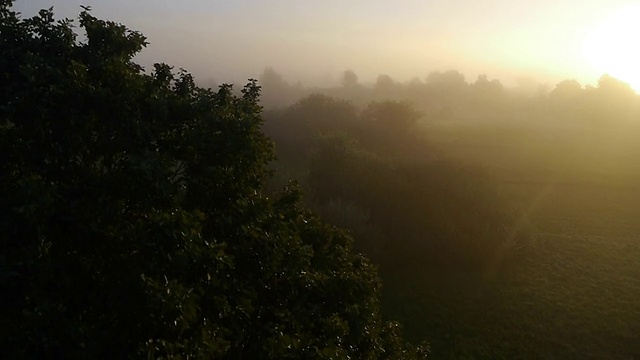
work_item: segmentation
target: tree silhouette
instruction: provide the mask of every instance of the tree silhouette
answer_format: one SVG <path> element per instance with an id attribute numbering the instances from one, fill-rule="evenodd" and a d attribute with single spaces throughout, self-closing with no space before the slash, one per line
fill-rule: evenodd
<path id="1" fill-rule="evenodd" d="M 385 92 L 392 90 L 395 85 L 395 81 L 388 75 L 384 74 L 382 74 L 378 76 L 374 85 L 374 90 L 378 91 Z"/>
<path id="2" fill-rule="evenodd" d="M 405 131 L 412 127 L 423 114 L 415 109 L 409 102 L 393 101 L 384 101 L 382 102 L 371 102 L 363 112 L 361 116 L 366 119 L 390 131 Z"/>
<path id="3" fill-rule="evenodd" d="M 358 84 L 358 77 L 353 70 L 347 70 L 343 72 L 341 82 L 344 87 L 350 87 L 354 86 Z"/>
<path id="4" fill-rule="evenodd" d="M 174 72 L 170 66 L 158 63 L 148 75 L 132 58 L 147 44 L 144 36 L 116 23 L 97 19 L 85 10 L 80 15 L 80 26 L 86 31 L 86 40 L 78 42 L 69 21 L 55 21 L 51 9 L 25 20 L 10 10 L 11 1 L 0 2 L 0 109 L 0 282 L 2 287 L 0 339 L 4 358 L 218 358 L 222 359 L 409 358 L 424 355 L 424 349 L 405 344 L 399 336 L 397 325 L 381 320 L 378 301 L 379 280 L 369 261 L 351 252 L 351 239 L 336 228 L 329 227 L 301 207 L 299 191 L 292 185 L 273 198 L 262 195 L 268 164 L 273 158 L 272 145 L 261 132 L 260 88 L 251 80 L 236 97 L 228 84 L 215 91 L 198 88 L 187 71 Z"/>

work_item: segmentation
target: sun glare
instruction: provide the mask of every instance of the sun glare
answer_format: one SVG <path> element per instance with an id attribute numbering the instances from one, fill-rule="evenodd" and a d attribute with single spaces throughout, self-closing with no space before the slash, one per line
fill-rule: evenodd
<path id="1" fill-rule="evenodd" d="M 614 12 L 606 19 L 587 34 L 584 44 L 584 55 L 592 67 L 601 74 L 607 73 L 612 76 L 626 82 L 633 87 L 636 92 L 640 92 L 640 5 L 635 5 L 622 8 Z"/>

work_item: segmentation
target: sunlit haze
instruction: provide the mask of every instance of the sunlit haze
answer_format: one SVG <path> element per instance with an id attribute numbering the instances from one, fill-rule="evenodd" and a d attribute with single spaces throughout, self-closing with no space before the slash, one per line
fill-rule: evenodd
<path id="1" fill-rule="evenodd" d="M 120 358 L 261 359 L 304 358 L 416 360 L 435 359 L 640 359 L 640 0 L 0 0 L 0 261 L 2 358 Z"/>
<path id="2" fill-rule="evenodd" d="M 636 91 L 640 90 L 640 46 L 637 45 L 640 38 L 640 5 L 633 5 L 620 8 L 610 14 L 605 21 L 590 30 L 585 40 L 584 56 L 596 70 L 607 73 L 629 83 Z"/>
<path id="3" fill-rule="evenodd" d="M 256 77 L 268 65 L 283 74 L 288 81 L 300 81 L 306 85 L 335 85 L 341 71 L 353 69 L 363 82 L 373 82 L 378 74 L 387 74 L 400 81 L 407 81 L 415 77 L 424 78 L 430 71 L 459 70 L 472 82 L 480 73 L 513 85 L 518 79 L 527 78 L 552 86 L 564 79 L 574 79 L 583 84 L 595 84 L 601 75 L 608 73 L 630 83 L 637 91 L 640 87 L 640 76 L 637 65 L 640 61 L 637 40 L 640 34 L 640 7 L 631 7 L 632 1 L 616 0 L 525 1 L 491 0 L 485 1 L 451 0 L 420 1 L 414 0 L 388 1 L 370 0 L 306 2 L 289 0 L 257 1 L 198 0 L 189 2 L 140 0 L 136 1 L 109 1 L 21 0 L 14 6 L 25 16 L 31 16 L 39 9 L 53 6 L 58 17 L 75 17 L 81 9 L 80 4 L 91 6 L 95 16 L 120 22 L 147 35 L 150 45 L 138 58 L 144 66 L 160 60 L 187 69 L 199 78 L 223 82 L 241 82 L 250 77 Z"/>

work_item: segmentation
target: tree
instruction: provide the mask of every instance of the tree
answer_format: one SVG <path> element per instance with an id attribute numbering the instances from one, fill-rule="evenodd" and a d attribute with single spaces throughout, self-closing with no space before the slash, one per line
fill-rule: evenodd
<path id="1" fill-rule="evenodd" d="M 496 79 L 489 81 L 486 74 L 480 74 L 477 79 L 476 82 L 471 85 L 472 89 L 478 93 L 483 95 L 487 98 L 498 97 L 504 94 L 504 88 L 500 81 Z"/>
<path id="2" fill-rule="evenodd" d="M 561 100 L 572 99 L 578 98 L 582 95 L 584 90 L 580 83 L 573 79 L 568 79 L 557 83 L 553 91 L 551 91 L 550 96 Z"/>
<path id="3" fill-rule="evenodd" d="M 591 107 L 594 114 L 600 118 L 605 123 L 609 123 L 613 120 L 618 120 L 636 122 L 640 112 L 640 103 L 637 95 L 629 84 L 606 74 L 599 79 L 597 88 L 590 93 L 591 99 Z"/>
<path id="4" fill-rule="evenodd" d="M 451 91 L 460 91 L 468 87 L 468 85 L 463 74 L 455 70 L 449 70 L 445 72 L 434 71 L 429 74 L 426 79 L 426 83 L 432 85 Z"/>
<path id="5" fill-rule="evenodd" d="M 347 70 L 343 72 L 342 76 L 342 80 L 341 82 L 344 87 L 352 87 L 358 84 L 358 77 L 353 70 Z"/>
<path id="6" fill-rule="evenodd" d="M 417 120 L 421 118 L 423 114 L 419 111 L 415 110 L 411 103 L 400 101 L 387 101 L 379 102 L 371 102 L 364 111 L 363 109 L 362 116 L 366 119 L 382 127 L 387 131 L 402 132 L 412 128 L 416 124 Z"/>
<path id="7" fill-rule="evenodd" d="M 607 74 L 602 75 L 598 81 L 598 85 L 597 89 L 603 92 L 607 92 L 618 96 L 631 97 L 635 95 L 634 91 L 629 84 L 622 81 Z"/>
<path id="8" fill-rule="evenodd" d="M 284 80 L 283 76 L 271 67 L 266 67 L 258 79 L 262 89 L 261 103 L 266 107 L 280 107 L 288 105 L 294 102 L 296 99 L 304 94 L 304 88 L 301 83 L 291 84 Z"/>
<path id="9" fill-rule="evenodd" d="M 420 161 L 389 157 L 389 146 L 377 149 L 378 153 L 362 148 L 357 140 L 345 134 L 327 134 L 319 139 L 318 146 L 310 161 L 308 182 L 315 201 L 321 211 L 340 211 L 341 221 L 360 236 L 358 245 L 381 264 L 381 270 L 394 279 L 460 270 L 486 274 L 507 263 L 526 240 L 509 234 L 515 220 L 510 208 L 483 173 L 478 169 L 451 161 Z M 336 209 L 335 203 L 344 205 L 341 209 Z"/>
<path id="10" fill-rule="evenodd" d="M 87 37 L 80 43 L 69 20 L 55 21 L 51 10 L 43 10 L 34 18 L 22 19 L 10 9 L 12 1 L 0 0 L 0 191 L 0 282 L 2 287 L 0 339 L 5 358 L 381 358 L 410 358 L 425 355 L 424 348 L 407 345 L 399 336 L 397 325 L 381 320 L 378 301 L 380 282 L 370 262 L 352 252 L 351 239 L 338 229 L 327 226 L 301 206 L 299 190 L 293 185 L 272 199 L 261 191 L 268 176 L 267 163 L 273 159 L 272 145 L 261 132 L 260 87 L 251 80 L 236 97 L 228 84 L 215 91 L 199 88 L 186 70 L 176 72 L 168 65 L 157 63 L 148 75 L 132 58 L 147 44 L 143 35 L 114 22 L 100 20 L 83 10 L 79 22 Z"/>
<path id="11" fill-rule="evenodd" d="M 385 74 L 379 74 L 374 85 L 374 90 L 382 92 L 387 92 L 392 90 L 396 84 L 395 82 L 389 75 Z"/>

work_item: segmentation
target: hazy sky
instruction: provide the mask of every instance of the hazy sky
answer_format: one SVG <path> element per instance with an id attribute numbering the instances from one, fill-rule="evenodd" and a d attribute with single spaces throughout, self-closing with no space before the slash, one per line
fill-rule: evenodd
<path id="1" fill-rule="evenodd" d="M 462 71 L 470 82 L 482 73 L 509 83 L 520 77 L 529 77 L 553 85 L 560 80 L 573 77 L 582 83 L 594 83 L 606 71 L 629 82 L 640 73 L 631 74 L 612 58 L 625 57 L 640 63 L 637 50 L 630 55 L 626 50 L 604 48 L 614 33 L 619 47 L 638 49 L 640 42 L 640 27 L 601 30 L 617 11 L 638 2 L 625 0 L 394 0 L 330 0 L 318 1 L 296 0 L 200 0 L 186 1 L 164 0 L 17 0 L 15 7 L 26 16 L 33 15 L 38 9 L 53 6 L 57 16 L 75 17 L 80 10 L 79 4 L 91 5 L 95 16 L 119 22 L 144 33 L 151 43 L 138 59 L 144 65 L 162 61 L 188 70 L 199 78 L 211 78 L 219 82 L 242 81 L 249 77 L 255 77 L 267 66 L 271 66 L 291 81 L 300 79 L 304 84 L 337 82 L 341 71 L 352 68 L 363 81 L 373 81 L 378 74 L 385 73 L 402 82 L 416 76 L 423 79 L 430 71 L 454 69 Z M 603 59 L 593 54 L 605 51 L 623 53 Z M 634 17 L 629 23 L 640 23 Z"/>

